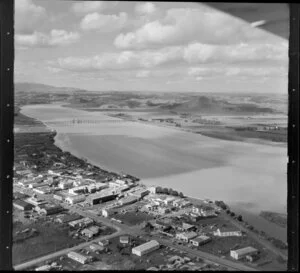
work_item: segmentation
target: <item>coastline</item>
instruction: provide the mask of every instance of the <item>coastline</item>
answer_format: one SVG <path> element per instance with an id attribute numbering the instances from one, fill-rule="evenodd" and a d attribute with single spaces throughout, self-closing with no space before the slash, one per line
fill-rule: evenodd
<path id="1" fill-rule="evenodd" d="M 70 153 L 76 157 L 80 160 L 90 164 L 98 167 L 102 170 L 102 166 L 96 162 L 93 161 L 86 157 L 82 156 L 81 157 L 79 153 L 76 153 L 76 149 L 72 148 L 73 147 L 68 147 L 68 145 L 61 140 L 59 140 L 59 134 L 63 134 L 56 131 L 58 130 L 53 129 L 53 127 L 43 122 L 42 122 L 44 125 L 45 126 L 51 130 L 54 130 L 56 133 L 54 140 L 54 145 L 55 145 L 60 149 L 63 151 L 66 151 Z M 107 172 L 111 172 L 111 171 L 110 171 L 106 168 L 103 169 Z M 191 195 L 191 198 L 194 198 L 199 199 L 199 197 L 192 197 Z M 183 191 L 180 189 L 176 189 L 174 186 L 175 190 Z M 120 173 L 119 172 L 113 171 L 112 172 L 116 173 Z M 161 186 L 160 184 L 156 184 L 157 186 Z M 153 126 L 157 124 L 151 124 Z M 185 194 L 184 190 L 183 193 Z M 37 121 L 39 121 L 38 118 Z M 174 127 L 173 129 L 175 129 Z"/>

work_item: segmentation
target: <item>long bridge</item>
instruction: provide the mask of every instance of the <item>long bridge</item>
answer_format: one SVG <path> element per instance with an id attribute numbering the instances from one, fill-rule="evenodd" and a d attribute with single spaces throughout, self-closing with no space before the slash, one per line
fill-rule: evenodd
<path id="1" fill-rule="evenodd" d="M 50 121 L 46 123 L 50 125 L 68 126 L 75 126 L 85 124 L 95 124 L 112 123 L 122 123 L 126 122 L 126 120 L 120 119 L 113 119 L 97 120 L 93 120 L 87 119 L 89 120 L 81 119 L 74 119 L 70 120 L 54 121 Z"/>

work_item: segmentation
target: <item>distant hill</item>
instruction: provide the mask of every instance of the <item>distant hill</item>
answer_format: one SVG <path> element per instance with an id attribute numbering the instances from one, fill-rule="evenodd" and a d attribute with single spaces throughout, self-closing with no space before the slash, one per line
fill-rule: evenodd
<path id="1" fill-rule="evenodd" d="M 15 92 L 30 92 L 49 93 L 69 92 L 86 92 L 86 90 L 78 89 L 80 88 L 62 87 L 58 87 L 42 84 L 35 83 L 19 82 L 20 83 L 15 83 Z"/>
<path id="2" fill-rule="evenodd" d="M 178 102 L 170 104 L 161 105 L 160 108 L 169 110 L 178 111 L 190 112 L 209 113 L 219 114 L 240 113 L 274 113 L 275 111 L 271 108 L 257 106 L 256 104 L 252 103 L 230 103 L 224 100 L 218 100 L 210 97 L 204 96 L 198 96 L 200 97 L 195 97 L 189 100 L 182 103 Z"/>

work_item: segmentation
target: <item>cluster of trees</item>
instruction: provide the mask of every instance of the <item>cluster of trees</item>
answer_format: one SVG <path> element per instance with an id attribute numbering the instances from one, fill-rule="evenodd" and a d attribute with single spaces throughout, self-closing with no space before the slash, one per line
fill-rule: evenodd
<path id="1" fill-rule="evenodd" d="M 242 215 L 238 215 L 238 216 L 233 212 L 228 209 L 227 208 L 226 213 L 232 217 L 236 217 L 237 220 L 241 222 L 243 221 Z"/>
<path id="2" fill-rule="evenodd" d="M 228 209 L 228 206 L 222 201 L 217 201 L 216 199 L 215 203 L 216 205 L 224 210 Z"/>
<path id="3" fill-rule="evenodd" d="M 157 187 L 156 190 L 157 193 L 166 194 L 174 196 L 178 196 L 182 198 L 184 197 L 183 193 L 172 189 L 173 188 L 169 188 Z"/>

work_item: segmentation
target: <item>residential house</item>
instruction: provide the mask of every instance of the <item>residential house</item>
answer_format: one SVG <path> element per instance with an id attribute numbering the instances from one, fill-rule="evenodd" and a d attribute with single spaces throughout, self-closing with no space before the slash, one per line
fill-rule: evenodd
<path id="1" fill-rule="evenodd" d="M 188 243 L 190 240 L 198 236 L 198 234 L 194 232 L 186 232 L 182 233 L 178 233 L 176 234 L 176 238 L 183 241 Z"/>

